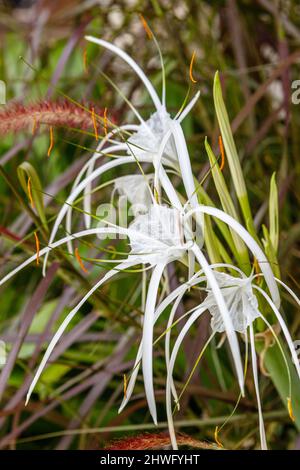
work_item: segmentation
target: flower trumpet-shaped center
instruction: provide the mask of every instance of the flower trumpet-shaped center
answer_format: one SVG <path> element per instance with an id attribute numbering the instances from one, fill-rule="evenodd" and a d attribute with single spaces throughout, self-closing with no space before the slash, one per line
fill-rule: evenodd
<path id="1" fill-rule="evenodd" d="M 145 214 L 138 215 L 130 225 L 131 232 L 130 233 L 131 256 L 138 256 L 141 263 L 159 264 L 163 263 L 166 264 L 176 259 L 180 259 L 187 248 L 184 242 L 182 220 L 180 212 L 176 209 L 170 208 L 160 205 L 151 205 L 149 211 Z"/>
<path id="2" fill-rule="evenodd" d="M 151 175 L 135 174 L 119 177 L 115 182 L 115 188 L 121 196 L 125 196 L 130 203 L 132 207 L 132 212 L 135 216 L 142 212 L 143 213 L 147 212 L 152 203 L 153 199 L 151 192 L 150 183 L 154 176 L 150 174 Z"/>
<path id="3" fill-rule="evenodd" d="M 233 324 L 234 330 L 244 334 L 248 326 L 252 324 L 254 320 L 260 316 L 258 309 L 258 302 L 256 296 L 254 295 L 251 283 L 251 278 L 245 277 L 235 277 L 225 273 L 215 272 L 215 276 L 220 287 Z M 222 316 L 218 307 L 215 302 L 213 294 L 210 288 L 208 286 L 208 294 L 206 300 L 210 314 L 212 315 L 211 322 L 211 327 L 214 332 L 224 332 L 225 328 Z"/>

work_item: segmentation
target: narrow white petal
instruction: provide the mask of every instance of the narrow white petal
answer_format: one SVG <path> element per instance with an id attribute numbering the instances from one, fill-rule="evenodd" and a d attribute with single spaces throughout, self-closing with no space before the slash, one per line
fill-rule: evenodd
<path id="1" fill-rule="evenodd" d="M 231 350 L 235 366 L 238 380 L 242 395 L 244 394 L 244 378 L 243 369 L 240 351 L 236 333 L 234 330 L 230 315 L 223 296 L 217 281 L 212 270 L 209 265 L 206 259 L 201 251 L 198 246 L 194 245 L 193 250 L 197 259 L 205 274 L 209 285 L 215 298 L 216 303 L 222 316 L 227 336 Z"/>
<path id="2" fill-rule="evenodd" d="M 103 227 L 90 229 L 81 231 L 65 237 L 40 250 L 39 252 L 39 256 L 47 255 L 50 251 L 70 241 L 78 239 L 86 236 L 100 234 L 120 234 L 128 236 L 133 235 L 131 234 L 137 235 L 135 231 L 121 227 Z M 26 260 L 22 263 L 0 280 L 0 286 L 6 282 L 17 273 L 37 259 L 37 253 Z M 144 234 L 143 237 L 147 237 Z M 130 258 L 133 260 L 133 257 Z"/>
<path id="3" fill-rule="evenodd" d="M 261 402 L 260 397 L 258 377 L 257 363 L 255 347 L 254 333 L 252 324 L 249 326 L 250 330 L 250 336 L 251 354 L 252 366 L 254 382 L 257 400 L 258 409 L 259 417 L 259 425 L 261 445 L 262 450 L 267 450 L 267 445 L 263 418 Z"/>
<path id="4" fill-rule="evenodd" d="M 259 286 L 253 285 L 253 288 L 259 291 L 267 301 L 272 309 L 281 327 L 283 333 L 287 342 L 295 366 L 298 374 L 300 380 L 300 368 L 299 361 L 291 336 L 287 327 L 279 311 L 276 306 L 271 299 Z"/>
<path id="5" fill-rule="evenodd" d="M 84 209 L 84 215 L 83 213 L 86 228 L 91 228 L 91 211 L 92 185 L 90 181 L 84 189 L 83 205 Z M 127 150 L 126 144 L 120 144 L 118 145 L 113 145 L 108 147 L 101 152 L 101 154 L 97 153 L 97 157 L 102 156 L 109 153 L 115 153 L 115 152 Z M 92 158 L 89 163 L 87 170 L 86 177 L 88 177 L 93 173 L 94 169 L 94 164 L 96 160 Z"/>
<path id="6" fill-rule="evenodd" d="M 83 180 L 71 193 L 65 202 L 60 211 L 56 219 L 50 235 L 49 242 L 49 246 L 53 241 L 59 228 L 60 224 L 64 217 L 70 206 L 81 192 L 83 191 L 87 184 L 111 169 L 124 164 L 135 162 L 134 156 L 129 156 L 116 159 L 105 164 L 93 171 L 93 173 Z M 45 275 L 48 256 L 46 253 L 43 265 L 43 275 Z M 145 158 L 145 161 L 151 162 L 151 158 Z"/>
<path id="7" fill-rule="evenodd" d="M 174 366 L 180 346 L 185 336 L 194 322 L 196 321 L 207 308 L 204 302 L 201 308 L 201 305 L 191 316 L 185 324 L 180 333 L 174 345 L 172 352 L 168 369 L 167 373 L 166 394 L 166 405 L 168 425 L 172 446 L 174 450 L 178 450 L 177 444 L 176 437 L 173 420 L 172 412 L 171 389 L 172 380 Z"/>
<path id="8" fill-rule="evenodd" d="M 281 306 L 280 305 L 280 297 L 277 285 L 274 276 L 273 272 L 267 259 L 265 255 L 257 243 L 244 227 L 239 223 L 232 217 L 220 210 L 213 207 L 201 205 L 196 209 L 192 209 L 186 216 L 188 219 L 193 213 L 197 212 L 201 212 L 212 216 L 221 220 L 231 227 L 241 238 L 252 252 L 256 258 L 263 274 L 274 302 L 277 307 Z"/>
<path id="9" fill-rule="evenodd" d="M 120 264 L 114 269 L 108 272 L 101 280 L 96 283 L 93 287 L 81 300 L 76 306 L 67 316 L 58 329 L 51 341 L 36 372 L 28 391 L 25 404 L 26 406 L 38 380 L 41 375 L 52 352 L 55 346 L 64 332 L 67 327 L 81 307 L 96 290 L 109 279 L 120 271 L 128 268 L 134 265 L 136 263 L 130 263 L 126 262 Z"/>
<path id="10" fill-rule="evenodd" d="M 157 416 L 154 391 L 153 380 L 153 334 L 154 316 L 155 306 L 159 284 L 165 267 L 164 263 L 155 267 L 152 273 L 148 289 L 143 325 L 142 348 L 142 365 L 145 391 L 150 413 L 155 424 L 157 424 Z"/>

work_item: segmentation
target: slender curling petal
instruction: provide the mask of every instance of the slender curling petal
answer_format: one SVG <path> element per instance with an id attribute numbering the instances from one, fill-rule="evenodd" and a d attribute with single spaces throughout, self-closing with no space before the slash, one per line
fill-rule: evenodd
<path id="1" fill-rule="evenodd" d="M 258 286 L 253 285 L 253 289 L 254 288 L 261 293 L 268 303 L 273 311 L 282 329 L 284 335 L 286 339 L 295 366 L 300 380 L 300 367 L 298 357 L 291 337 L 287 327 L 280 313 L 275 304 L 267 294 Z"/>
<path id="2" fill-rule="evenodd" d="M 180 124 L 190 112 L 198 100 L 200 96 L 200 91 L 198 91 L 195 95 L 183 110 L 175 116 L 175 118 Z"/>
<path id="3" fill-rule="evenodd" d="M 141 235 L 132 230 L 121 227 L 101 227 L 84 230 L 65 237 L 57 241 L 50 244 L 46 247 L 40 250 L 39 254 L 35 254 L 26 260 L 5 276 L 0 280 L 0 286 L 6 282 L 20 271 L 37 259 L 38 255 L 40 257 L 47 254 L 54 249 L 72 240 L 81 239 L 79 238 L 92 235 L 103 234 L 119 234 L 134 237 L 142 236 L 145 240 L 146 243 L 151 243 L 146 234 Z M 133 260 L 135 256 L 131 255 L 131 259 Z M 116 262 L 116 260 L 113 261 Z"/>
<path id="4" fill-rule="evenodd" d="M 267 445 L 263 417 L 260 396 L 258 378 L 257 362 L 256 355 L 255 347 L 255 343 L 253 327 L 251 323 L 249 327 L 250 329 L 250 340 L 251 350 L 252 368 L 255 388 L 257 400 L 258 409 L 259 417 L 259 425 L 261 445 L 262 450 L 267 450 Z"/>
<path id="5" fill-rule="evenodd" d="M 172 414 L 171 389 L 172 378 L 174 366 L 179 349 L 182 342 L 185 336 L 191 327 L 194 322 L 201 316 L 206 309 L 206 305 L 204 302 L 191 316 L 186 323 L 180 332 L 176 341 L 173 348 L 168 369 L 167 373 L 166 394 L 166 405 L 168 425 L 173 450 L 178 450 L 176 439 Z"/>

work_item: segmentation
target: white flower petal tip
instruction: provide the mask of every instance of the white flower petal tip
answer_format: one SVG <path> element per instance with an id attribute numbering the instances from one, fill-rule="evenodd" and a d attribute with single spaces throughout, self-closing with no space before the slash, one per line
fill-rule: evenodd
<path id="1" fill-rule="evenodd" d="M 277 284 L 272 270 L 270 264 L 262 250 L 254 239 L 244 227 L 232 217 L 223 211 L 211 206 L 199 205 L 199 207 L 193 209 L 186 214 L 187 219 L 193 214 L 198 212 L 212 216 L 224 222 L 237 233 L 241 239 L 242 239 L 258 261 L 259 266 L 263 275 L 271 295 L 273 302 L 278 309 L 280 305 L 280 296 Z"/>

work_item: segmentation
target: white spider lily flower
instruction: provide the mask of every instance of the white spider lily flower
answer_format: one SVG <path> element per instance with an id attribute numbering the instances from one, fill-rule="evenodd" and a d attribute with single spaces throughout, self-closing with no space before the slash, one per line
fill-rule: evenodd
<path id="1" fill-rule="evenodd" d="M 144 121 L 132 104 L 128 102 L 140 122 L 139 126 L 128 124 L 115 129 L 106 136 L 99 145 L 91 160 L 86 164 L 76 179 L 69 197 L 59 213 L 51 232 L 49 240 L 50 245 L 54 240 L 62 219 L 67 213 L 66 228 L 68 233 L 72 233 L 72 203 L 82 190 L 84 194 L 83 200 L 85 213 L 84 218 L 87 229 L 91 226 L 91 183 L 111 168 L 136 161 L 140 163 L 145 162 L 153 163 L 155 170 L 155 188 L 158 189 L 158 180 L 166 192 L 172 206 L 181 209 L 181 204 L 175 190 L 169 182 L 161 163 L 165 164 L 174 169 L 178 169 L 177 160 L 182 173 L 184 186 L 193 208 L 197 207 L 197 201 L 196 190 L 182 130 L 180 124 L 190 111 L 200 96 L 199 91 L 186 107 L 175 116 L 172 121 L 166 109 L 163 89 L 163 98 L 161 102 L 153 86 L 143 71 L 130 56 L 118 47 L 103 40 L 87 35 L 86 39 L 108 49 L 120 57 L 132 68 L 142 81 L 147 89 L 157 111 L 148 121 Z M 131 158 L 126 158 L 122 155 L 116 155 L 116 160 L 103 165 L 95 170 L 94 166 L 97 159 L 102 155 L 112 154 L 115 152 L 124 152 L 129 153 Z M 111 146 L 103 147 L 114 135 L 130 130 L 135 132 L 127 141 L 115 142 Z M 201 220 L 200 236 L 197 241 L 203 240 L 203 221 Z M 43 274 L 45 274 L 48 256 L 46 254 L 43 265 Z M 71 241 L 68 245 L 69 252 L 73 253 Z M 80 181 L 86 171 L 86 179 Z M 190 254 L 191 262 L 194 255 Z M 189 268 L 192 275 L 193 269 Z"/>
<path id="2" fill-rule="evenodd" d="M 132 156 L 123 156 L 122 158 L 118 158 L 104 164 L 95 170 L 81 182 L 76 187 L 70 194 L 58 214 L 52 229 L 49 239 L 49 245 L 52 244 L 62 221 L 75 200 L 88 184 L 106 172 L 121 165 L 135 162 L 135 158 Z M 169 199 L 172 206 L 180 209 L 182 206 L 175 189 L 171 183 L 163 167 L 160 170 L 160 181 Z M 43 267 L 43 275 L 45 275 L 48 257 L 49 253 L 48 252 L 44 258 Z M 146 163 L 151 163 L 151 157 L 145 156 L 143 160 Z"/>
<path id="3" fill-rule="evenodd" d="M 99 281 L 93 287 L 67 316 L 52 339 L 31 384 L 27 397 L 27 402 L 54 348 L 64 331 L 80 308 L 86 301 L 101 285 L 120 271 L 141 263 L 150 265 L 154 268 L 151 277 L 146 301 L 143 331 L 143 369 L 146 395 L 151 415 L 155 423 L 157 422 L 152 375 L 152 349 L 153 327 L 153 318 L 159 284 L 166 264 L 175 259 L 180 259 L 188 247 L 183 242 L 178 210 L 156 205 L 150 208 L 150 212 L 146 220 L 144 215 L 138 216 L 128 229 L 116 226 L 109 228 L 101 228 L 89 229 L 64 238 L 41 250 L 39 256 L 47 254 L 54 248 L 75 239 L 90 235 L 102 233 L 119 233 L 128 236 L 131 247 L 128 259 L 119 264 L 116 268 L 109 272 Z M 11 272 L 0 281 L 0 286 L 18 272 L 37 258 L 35 254 Z M 168 219 L 167 228 L 165 223 Z"/>
<path id="4" fill-rule="evenodd" d="M 122 196 L 125 196 L 130 203 L 132 208 L 132 214 L 136 216 L 141 212 L 147 212 L 150 207 L 154 201 L 150 186 L 151 180 L 152 182 L 154 176 L 151 174 L 134 174 L 120 177 L 115 180 L 114 187 L 117 192 Z"/>
<path id="5" fill-rule="evenodd" d="M 215 272 L 215 276 L 222 291 L 235 331 L 240 333 L 244 333 L 249 325 L 253 323 L 254 320 L 260 316 L 258 309 L 258 302 L 256 297 L 253 293 L 252 286 L 252 278 L 244 275 L 240 278 L 232 276 L 228 274 L 220 272 Z M 208 294 L 206 298 L 206 304 L 208 304 L 208 309 L 212 317 L 211 320 L 211 327 L 213 331 L 221 333 L 225 331 L 223 319 L 218 307 L 215 303 L 214 297 L 211 289 L 208 285 Z"/>
<path id="6" fill-rule="evenodd" d="M 200 96 L 199 91 L 194 98 L 183 112 L 178 114 L 173 121 L 166 109 L 164 101 L 164 90 L 162 102 L 159 98 L 153 86 L 145 74 L 135 61 L 124 51 L 118 47 L 104 40 L 90 36 L 86 36 L 87 40 L 105 48 L 111 51 L 124 60 L 135 72 L 143 82 L 156 108 L 156 113 L 151 116 L 147 121 L 141 123 L 139 130 L 127 142 L 129 152 L 134 155 L 139 160 L 145 152 L 153 155 L 153 162 L 157 173 L 164 153 L 169 163 L 173 164 L 178 160 L 188 198 L 191 202 L 192 207 L 196 207 L 198 202 L 196 193 L 196 189 L 183 133 L 180 124 Z M 162 150 L 163 154 L 156 157 L 160 144 L 162 144 Z M 134 106 L 130 106 L 134 111 Z"/>

